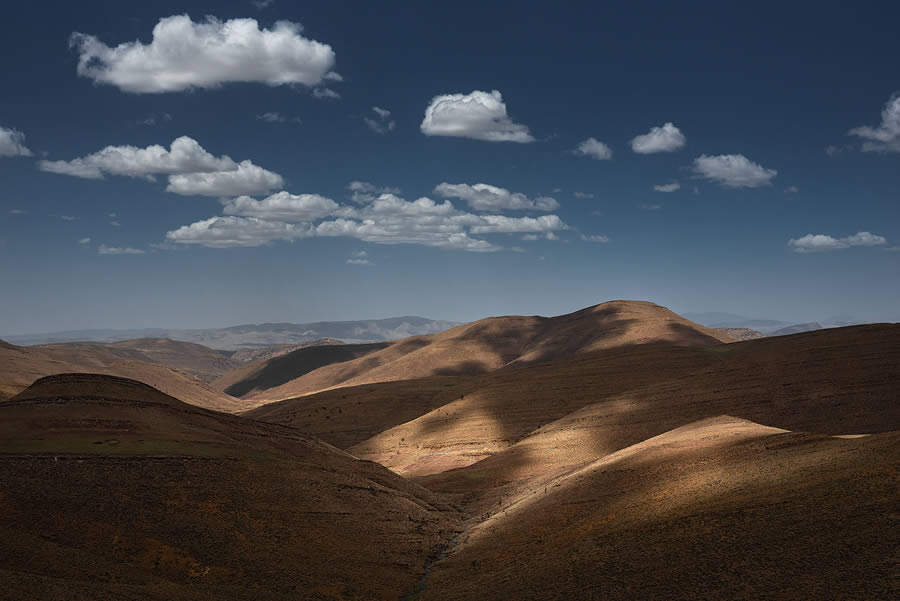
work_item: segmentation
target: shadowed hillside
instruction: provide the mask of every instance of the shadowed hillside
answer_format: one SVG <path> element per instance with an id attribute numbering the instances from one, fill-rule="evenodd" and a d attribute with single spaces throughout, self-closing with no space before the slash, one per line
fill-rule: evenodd
<path id="1" fill-rule="evenodd" d="M 241 397 L 274 388 L 321 367 L 332 364 L 351 360 L 385 348 L 392 343 L 386 343 L 320 345 L 297 349 L 284 355 L 263 359 L 232 370 L 214 382 L 213 386 L 235 397 Z"/>
<path id="2" fill-rule="evenodd" d="M 456 515 L 439 497 L 373 463 L 360 461 L 297 430 L 198 409 L 135 381 L 92 374 L 67 374 L 43 379 L 0 406 L 0 528 L 1 599 L 131 600 L 232 599 L 236 600 L 353 599 L 397 599 L 398 592 L 412 588 L 428 557 L 435 557 L 456 526 Z"/>
<path id="3" fill-rule="evenodd" d="M 687 321 L 665 308 L 648 302 L 632 301 L 612 301 L 559 317 L 520 316 L 488 318 L 433 335 L 408 338 L 379 351 L 354 360 L 323 367 L 280 386 L 252 395 L 255 399 L 278 400 L 334 387 L 436 376 L 458 376 L 485 373 L 510 365 L 520 365 L 563 358 L 581 353 L 621 346 L 663 342 L 678 346 L 707 346 L 734 341 L 727 335 Z"/>

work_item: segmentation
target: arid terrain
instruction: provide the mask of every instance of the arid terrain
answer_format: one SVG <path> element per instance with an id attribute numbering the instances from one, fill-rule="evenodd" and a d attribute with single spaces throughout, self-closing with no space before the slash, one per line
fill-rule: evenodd
<path id="1" fill-rule="evenodd" d="M 433 334 L 374 344 L 331 344 L 279 350 L 243 361 L 195 344 L 156 340 L 0 347 L 0 583 L 0 599 L 185 599 L 442 600 L 577 599 L 896 599 L 900 592 L 900 324 L 871 324 L 766 338 L 705 328 L 651 302 L 613 301 L 558 317 L 494 317 Z"/>

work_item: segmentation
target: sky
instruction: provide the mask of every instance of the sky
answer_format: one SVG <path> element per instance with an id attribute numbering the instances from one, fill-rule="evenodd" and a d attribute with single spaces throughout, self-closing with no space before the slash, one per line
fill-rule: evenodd
<path id="1" fill-rule="evenodd" d="M 900 37 L 896 30 L 900 5 L 890 2 L 819 2 L 814 12 L 802 3 L 643 2 L 489 3 L 240 1 L 206 2 L 8 2 L 0 11 L 0 336 L 81 328 L 218 327 L 246 323 L 365 319 L 409 315 L 461 321 L 506 314 L 559 314 L 613 299 L 647 299 L 680 312 L 720 311 L 802 323 L 844 314 L 865 321 L 900 321 Z"/>

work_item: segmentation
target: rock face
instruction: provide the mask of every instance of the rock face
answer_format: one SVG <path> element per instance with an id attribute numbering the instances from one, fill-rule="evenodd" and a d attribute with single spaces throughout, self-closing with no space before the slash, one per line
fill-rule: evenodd
<path id="1" fill-rule="evenodd" d="M 414 337 L 401 340 L 385 349 L 358 359 L 321 368 L 280 386 L 251 395 L 258 400 L 279 400 L 334 387 L 436 376 L 458 376 L 485 373 L 505 367 L 559 359 L 597 350 L 632 345 L 663 343 L 679 346 L 709 346 L 735 340 L 725 334 L 691 322 L 656 304 L 639 301 L 612 301 L 558 317 L 518 316 L 489 318 L 460 326 L 435 335 Z"/>
<path id="2" fill-rule="evenodd" d="M 65 374 L 44 379 L 0 406 L 0 510 L 2 599 L 192 599 L 397 599 L 400 591 L 413 590 L 427 558 L 438 553 L 458 524 L 457 515 L 440 497 L 372 463 L 362 461 L 290 428 L 257 422 L 192 407 L 137 381 L 91 374 Z"/>

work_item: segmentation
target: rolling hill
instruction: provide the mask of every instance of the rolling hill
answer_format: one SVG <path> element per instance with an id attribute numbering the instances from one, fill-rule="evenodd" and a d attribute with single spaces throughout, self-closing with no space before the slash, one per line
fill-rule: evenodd
<path id="1" fill-rule="evenodd" d="M 252 398 L 259 400 L 278 400 L 335 387 L 436 376 L 455 376 L 485 373 L 507 366 L 516 366 L 568 357 L 576 354 L 615 347 L 653 343 L 665 343 L 678 346 L 707 346 L 734 341 L 726 334 L 697 325 L 656 304 L 637 301 L 612 301 L 558 317 L 518 316 L 488 318 L 432 335 L 407 338 L 381 350 L 356 359 L 323 367 L 279 386 L 252 394 Z"/>
<path id="2" fill-rule="evenodd" d="M 412 589 L 428 557 L 434 557 L 456 528 L 458 514 L 438 496 L 370 462 L 361 461 L 296 430 L 199 409 L 135 381 L 93 374 L 63 374 L 42 379 L 0 407 L 0 563 L 1 599 L 131 600 L 232 599 L 236 600 L 341 599 L 397 599 L 397 592 Z"/>
<path id="3" fill-rule="evenodd" d="M 141 349 L 147 348 L 146 341 L 129 342 L 124 348 L 103 344 L 81 343 L 30 347 L 19 347 L 7 344 L 0 346 L 0 402 L 24 389 L 37 379 L 49 375 L 70 372 L 93 372 L 128 377 L 156 387 L 165 392 L 195 405 L 215 410 L 235 412 L 247 409 L 250 405 L 223 392 L 216 390 L 196 377 L 164 365 L 148 362 L 147 352 L 130 348 L 132 344 Z M 161 354 L 176 366 L 179 358 L 186 358 L 188 368 L 210 365 L 204 362 L 210 350 L 198 345 L 188 345 L 188 353 Z M 174 343 L 178 346 L 184 343 Z"/>

